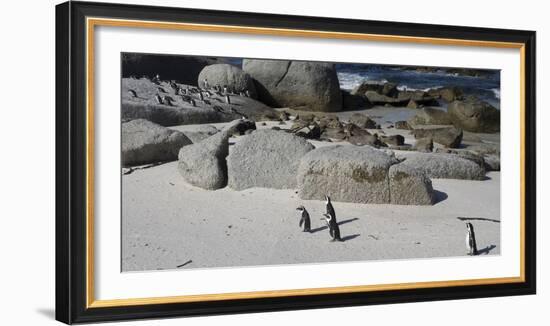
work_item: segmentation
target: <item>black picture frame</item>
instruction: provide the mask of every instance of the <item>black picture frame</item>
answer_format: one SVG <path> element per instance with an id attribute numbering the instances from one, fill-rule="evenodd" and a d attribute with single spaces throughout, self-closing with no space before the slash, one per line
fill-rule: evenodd
<path id="1" fill-rule="evenodd" d="M 536 162 L 536 120 L 535 31 L 528 31 L 358 20 L 251 13 L 130 5 L 110 4 L 72 1 L 56 5 L 56 319 L 67 324 L 106 321 L 167 317 L 257 312 L 411 302 L 534 294 L 536 290 Z M 490 284 L 346 293 L 276 297 L 214 301 L 118 306 L 91 308 L 87 305 L 86 219 L 87 202 L 86 191 L 86 164 L 87 160 L 86 143 L 86 17 L 107 17 L 121 19 L 243 26 L 383 35 L 497 42 L 511 42 L 523 44 L 524 56 L 525 113 L 524 138 L 525 160 L 524 245 L 524 281 L 504 284 Z"/>

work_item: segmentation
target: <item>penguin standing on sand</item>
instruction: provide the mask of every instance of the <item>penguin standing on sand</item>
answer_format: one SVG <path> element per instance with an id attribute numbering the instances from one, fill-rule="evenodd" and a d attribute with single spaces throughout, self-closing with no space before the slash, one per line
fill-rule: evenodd
<path id="1" fill-rule="evenodd" d="M 468 249 L 469 253 L 468 254 L 472 256 L 477 255 L 478 255 L 478 253 L 475 235 L 474 228 L 472 224 L 468 222 L 469 223 L 466 223 L 467 230 L 466 239 L 466 245 Z"/>
<path id="2" fill-rule="evenodd" d="M 299 226 L 302 227 L 303 225 L 303 232 L 311 232 L 311 225 L 309 213 L 307 211 L 304 206 L 303 207 L 302 205 L 297 208 L 296 209 L 296 210 L 301 211 L 301 218 L 299 222 Z"/>
<path id="3" fill-rule="evenodd" d="M 336 223 L 336 214 L 333 206 L 332 206 L 330 197 L 327 195 L 325 195 L 326 203 L 326 214 L 328 214 L 333 218 L 335 223 Z"/>
<path id="4" fill-rule="evenodd" d="M 326 217 L 324 218 L 329 230 L 329 233 L 332 239 L 331 241 L 342 241 L 341 237 L 340 236 L 340 232 L 339 227 L 336 221 L 335 217 L 329 214 L 322 214 Z"/>

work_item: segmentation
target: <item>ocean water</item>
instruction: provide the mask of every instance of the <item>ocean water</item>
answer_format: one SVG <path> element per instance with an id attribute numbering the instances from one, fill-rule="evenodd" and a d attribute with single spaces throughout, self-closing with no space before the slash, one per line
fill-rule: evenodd
<path id="1" fill-rule="evenodd" d="M 432 72 L 418 71 L 397 66 L 370 64 L 355 64 L 344 63 L 335 65 L 341 89 L 350 91 L 364 81 L 368 80 L 375 81 L 390 82 L 398 84 L 398 89 L 417 90 L 421 90 L 426 91 L 430 89 L 455 86 L 460 88 L 464 91 L 465 95 L 471 95 L 487 102 L 499 109 L 500 107 L 500 71 L 496 70 L 484 70 L 482 76 L 478 77 L 460 75 L 456 74 L 448 73 L 443 68 Z M 230 58 L 227 62 L 242 68 L 242 59 L 236 58 Z"/>
<path id="2" fill-rule="evenodd" d="M 460 88 L 464 91 L 465 95 L 472 95 L 490 103 L 498 109 L 500 106 L 500 71 L 490 70 L 486 70 L 481 77 L 466 76 L 448 73 L 443 70 L 429 72 L 412 70 L 394 66 L 363 64 L 337 64 L 336 67 L 341 89 L 347 90 L 351 90 L 366 80 L 397 83 L 400 90 L 421 90 L 426 91 L 430 89 L 455 86 Z"/>

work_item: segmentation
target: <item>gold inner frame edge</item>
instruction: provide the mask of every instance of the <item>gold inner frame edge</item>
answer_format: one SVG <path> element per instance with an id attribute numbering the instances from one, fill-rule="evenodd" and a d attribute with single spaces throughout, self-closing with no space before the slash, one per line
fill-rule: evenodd
<path id="1" fill-rule="evenodd" d="M 167 22 L 86 17 L 86 102 L 87 134 L 86 185 L 87 212 L 86 219 L 86 308 L 97 308 L 209 301 L 298 296 L 395 290 L 500 284 L 525 282 L 525 92 L 525 44 L 521 43 L 407 36 L 306 30 L 225 25 Z M 383 42 L 400 42 L 422 44 L 503 48 L 519 49 L 520 55 L 520 195 L 520 276 L 495 278 L 420 282 L 334 287 L 261 291 L 191 295 L 99 300 L 95 300 L 94 277 L 94 129 L 94 35 L 95 26 L 146 28 L 194 31 L 235 33 L 264 35 L 359 40 Z"/>

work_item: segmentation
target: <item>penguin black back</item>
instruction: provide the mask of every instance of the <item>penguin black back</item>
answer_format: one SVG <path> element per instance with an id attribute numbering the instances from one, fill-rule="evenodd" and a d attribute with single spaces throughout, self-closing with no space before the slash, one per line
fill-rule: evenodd
<path id="1" fill-rule="evenodd" d="M 470 222 L 466 223 L 466 224 L 468 232 L 467 234 L 466 241 L 469 251 L 469 255 L 478 255 L 477 245 L 476 240 L 475 233 L 473 225 Z"/>

